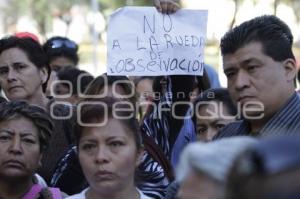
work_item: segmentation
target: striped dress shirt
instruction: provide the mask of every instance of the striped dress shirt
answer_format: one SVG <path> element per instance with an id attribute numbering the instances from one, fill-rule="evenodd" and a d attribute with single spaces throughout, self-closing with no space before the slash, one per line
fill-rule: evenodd
<path id="1" fill-rule="evenodd" d="M 283 108 L 280 109 L 262 128 L 256 135 L 260 136 L 287 135 L 300 134 L 300 97 L 295 92 Z M 250 123 L 246 120 L 239 120 L 241 121 L 234 122 L 228 125 L 221 130 L 214 138 L 214 140 L 219 139 L 226 137 L 248 135 L 250 135 L 251 130 L 250 127 Z"/>

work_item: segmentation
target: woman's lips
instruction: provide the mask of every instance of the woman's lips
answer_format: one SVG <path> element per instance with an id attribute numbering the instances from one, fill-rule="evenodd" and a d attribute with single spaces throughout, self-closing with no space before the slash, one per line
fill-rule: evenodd
<path id="1" fill-rule="evenodd" d="M 115 177 L 114 173 L 107 171 L 106 171 L 100 170 L 102 171 L 97 171 L 95 175 L 97 178 L 97 179 L 106 180 L 110 180 L 114 178 Z"/>
<path id="2" fill-rule="evenodd" d="M 6 161 L 2 164 L 6 167 L 20 168 L 24 168 L 25 166 L 21 161 L 15 160 L 9 160 L 7 161 Z"/>

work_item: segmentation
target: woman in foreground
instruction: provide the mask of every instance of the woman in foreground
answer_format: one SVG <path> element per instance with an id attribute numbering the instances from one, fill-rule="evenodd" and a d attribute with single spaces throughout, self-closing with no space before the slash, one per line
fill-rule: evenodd
<path id="1" fill-rule="evenodd" d="M 80 193 L 67 198 L 70 199 L 118 199 L 124 198 L 137 199 L 150 199 L 135 187 L 135 171 L 140 162 L 143 151 L 142 140 L 138 128 L 138 122 L 136 121 L 133 109 L 131 111 L 128 103 L 111 98 L 105 98 L 96 102 L 98 104 L 90 104 L 79 107 L 78 118 L 79 125 L 76 131 L 76 136 L 79 160 L 84 174 L 90 186 Z"/>

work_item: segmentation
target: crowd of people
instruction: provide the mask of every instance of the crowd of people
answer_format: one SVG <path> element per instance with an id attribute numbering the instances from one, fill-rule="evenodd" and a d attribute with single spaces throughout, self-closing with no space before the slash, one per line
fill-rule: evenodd
<path id="1" fill-rule="evenodd" d="M 203 76 L 179 75 L 144 77 L 111 76 L 104 74 L 95 77 L 87 72 L 79 69 L 78 45 L 73 41 L 64 37 L 52 37 L 42 44 L 36 36 L 27 32 L 19 33 L 0 39 L 0 85 L 4 94 L 0 102 L 0 199 L 162 199 L 246 199 L 250 198 L 263 199 L 285 199 L 298 198 L 300 194 L 300 156 L 298 152 L 300 146 L 300 96 L 296 89 L 296 82 L 300 80 L 300 73 L 292 50 L 293 36 L 288 26 L 278 17 L 271 15 L 264 15 L 249 20 L 228 31 L 221 39 L 220 46 L 223 62 L 223 69 L 228 81 L 227 88 L 221 88 L 216 72 L 211 66 L 205 64 Z M 181 8 L 178 0 L 154 0 L 154 4 L 159 12 L 171 14 Z"/>

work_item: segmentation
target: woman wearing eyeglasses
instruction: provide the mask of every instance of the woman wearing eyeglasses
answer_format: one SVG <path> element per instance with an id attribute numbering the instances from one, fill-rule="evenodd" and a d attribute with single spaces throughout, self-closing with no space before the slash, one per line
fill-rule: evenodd
<path id="1" fill-rule="evenodd" d="M 6 96 L 10 101 L 23 100 L 27 101 L 30 104 L 36 105 L 43 108 L 49 112 L 53 118 L 54 116 L 58 117 L 67 115 L 72 108 L 62 105 L 50 106 L 55 102 L 53 98 L 46 97 L 45 92 L 50 71 L 50 69 L 46 61 L 46 56 L 39 42 L 33 38 L 28 36 L 21 37 L 11 36 L 0 39 L 0 84 Z M 47 182 L 50 180 L 53 170 L 58 159 L 68 147 L 71 142 L 72 128 L 72 123 L 67 120 L 55 119 L 55 130 L 52 137 L 49 148 L 45 153 L 43 157 L 41 169 L 39 173 L 44 177 Z"/>

